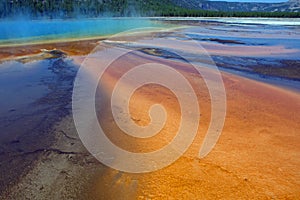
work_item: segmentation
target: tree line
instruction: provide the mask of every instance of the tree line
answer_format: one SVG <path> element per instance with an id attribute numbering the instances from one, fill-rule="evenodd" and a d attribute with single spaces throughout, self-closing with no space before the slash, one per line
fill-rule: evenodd
<path id="1" fill-rule="evenodd" d="M 52 18 L 62 18 L 85 17 L 94 17 L 107 16 L 111 17 L 132 16 L 145 16 L 188 17 L 277 17 L 296 18 L 300 17 L 300 13 L 296 12 L 253 12 L 223 11 L 197 10 L 188 9 L 176 6 L 169 0 L 2 0 L 0 3 L 0 18 L 11 17 L 21 15 L 26 15 L 33 18 L 43 17 Z"/>

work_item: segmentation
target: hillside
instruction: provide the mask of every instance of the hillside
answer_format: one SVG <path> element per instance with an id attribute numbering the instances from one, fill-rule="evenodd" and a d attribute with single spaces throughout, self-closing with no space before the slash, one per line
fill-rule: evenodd
<path id="1" fill-rule="evenodd" d="M 290 0 L 289 2 L 283 3 L 245 3 L 218 1 L 196 0 L 172 0 L 173 3 L 178 6 L 190 9 L 201 9 L 205 10 L 224 11 L 247 11 L 245 12 L 254 11 L 259 11 L 276 12 L 280 11 L 281 12 L 300 12 L 300 0 Z"/>

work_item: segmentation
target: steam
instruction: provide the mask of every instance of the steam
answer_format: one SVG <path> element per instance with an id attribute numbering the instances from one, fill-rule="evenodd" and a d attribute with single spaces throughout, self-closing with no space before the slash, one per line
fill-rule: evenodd
<path id="1" fill-rule="evenodd" d="M 110 0 L 73 0 L 75 1 L 67 0 L 61 0 L 55 3 L 51 0 L 36 0 L 32 1 L 26 0 L 21 1 L 13 0 L 5 0 L 0 3 L 0 15 L 1 19 L 9 18 L 10 19 L 53 19 L 80 18 L 111 17 L 139 17 L 147 13 L 141 13 L 137 1 L 123 0 L 114 1 Z"/>

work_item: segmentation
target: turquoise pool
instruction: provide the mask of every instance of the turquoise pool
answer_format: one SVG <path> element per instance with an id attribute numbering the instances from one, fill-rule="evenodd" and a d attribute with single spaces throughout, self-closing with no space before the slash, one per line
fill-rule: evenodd
<path id="1" fill-rule="evenodd" d="M 118 33 L 132 29 L 139 28 L 153 27 L 158 28 L 167 26 L 161 22 L 152 20 L 145 18 L 97 18 L 95 19 L 81 19 L 59 20 L 49 20 L 45 19 L 39 20 L 25 20 L 20 19 L 16 20 L 0 20 L 0 45 L 11 44 L 15 44 L 49 40 L 55 40 L 72 38 L 76 38 L 95 37 L 109 35 Z"/>

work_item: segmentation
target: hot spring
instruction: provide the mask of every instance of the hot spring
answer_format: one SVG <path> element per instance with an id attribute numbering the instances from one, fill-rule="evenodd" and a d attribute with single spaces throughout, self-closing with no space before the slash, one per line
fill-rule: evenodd
<path id="1" fill-rule="evenodd" d="M 160 22 L 143 18 L 97 18 L 95 19 L 74 19 L 62 20 L 58 19 L 54 20 L 43 19 L 39 20 L 28 20 L 24 19 L 12 20 L 4 20 L 0 21 L 0 45 L 13 45 L 25 43 L 42 43 L 45 41 L 64 41 L 73 39 L 86 38 L 98 37 L 110 35 L 118 33 L 132 29 L 141 28 L 153 27 L 154 28 L 164 27 L 167 25 Z"/>

